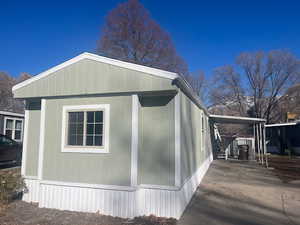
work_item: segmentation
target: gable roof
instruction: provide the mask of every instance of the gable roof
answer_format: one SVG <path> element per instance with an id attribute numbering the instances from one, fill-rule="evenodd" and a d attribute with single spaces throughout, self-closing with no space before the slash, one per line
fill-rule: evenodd
<path id="1" fill-rule="evenodd" d="M 122 61 L 93 54 L 91 53 L 85 52 L 69 60 L 64 62 L 41 73 L 31 78 L 13 86 L 12 90 L 13 92 L 19 89 L 46 77 L 66 67 L 76 63 L 84 59 L 94 60 L 95 61 L 120 67 L 152 75 L 157 77 L 169 79 L 173 82 L 178 85 L 178 86 L 185 94 L 191 98 L 194 103 L 198 105 L 199 108 L 203 109 L 206 114 L 209 115 L 208 111 L 199 98 L 195 93 L 189 83 L 181 76 L 176 73 L 154 68 L 149 67 L 132 63 Z"/>
<path id="2" fill-rule="evenodd" d="M 173 80 L 179 77 L 180 76 L 176 73 L 171 72 L 158 69 L 140 65 L 109 58 L 101 56 L 86 52 L 85 52 L 81 54 L 52 68 L 37 75 L 14 86 L 13 86 L 12 90 L 14 91 L 25 86 L 45 77 L 57 71 L 77 62 L 84 59 L 88 59 L 108 64 L 137 71 L 150 74 L 155 76 L 169 79 Z"/>

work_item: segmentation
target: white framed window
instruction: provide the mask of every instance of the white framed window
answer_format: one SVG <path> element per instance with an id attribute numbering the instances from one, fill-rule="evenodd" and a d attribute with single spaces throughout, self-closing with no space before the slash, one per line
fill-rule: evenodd
<path id="1" fill-rule="evenodd" d="M 63 107 L 62 124 L 62 152 L 68 152 L 91 153 L 109 153 L 109 128 L 110 104 L 101 104 L 99 105 L 79 105 L 65 106 Z"/>
<path id="2" fill-rule="evenodd" d="M 19 118 L 9 117 L 4 117 L 4 135 L 5 135 L 16 141 L 20 142 L 22 141 L 23 133 L 23 119 Z"/>

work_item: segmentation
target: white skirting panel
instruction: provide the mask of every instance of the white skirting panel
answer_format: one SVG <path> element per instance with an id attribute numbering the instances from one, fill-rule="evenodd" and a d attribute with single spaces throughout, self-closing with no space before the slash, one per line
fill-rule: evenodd
<path id="1" fill-rule="evenodd" d="M 193 176 L 178 190 L 155 189 L 149 188 L 139 187 L 135 190 L 107 190 L 100 188 L 83 187 L 51 184 L 46 184 L 37 180 L 26 179 L 26 183 L 30 192 L 24 195 L 23 200 L 27 202 L 38 202 L 40 207 L 85 212 L 90 212 L 97 213 L 125 218 L 132 218 L 137 216 L 150 215 L 152 214 L 161 217 L 171 217 L 179 219 L 205 174 L 213 158 L 209 156 L 206 160 Z"/>
<path id="2" fill-rule="evenodd" d="M 135 191 L 124 191 L 109 190 L 88 188 L 61 186 L 49 184 L 40 184 L 40 196 L 39 207 L 46 208 L 53 208 L 63 210 L 69 210 L 74 211 L 100 213 L 100 214 L 117 216 L 127 218 L 125 217 L 130 217 L 130 218 L 135 216 Z"/>
<path id="3" fill-rule="evenodd" d="M 25 182 L 27 189 L 27 193 L 26 191 L 23 195 L 23 201 L 29 202 L 33 202 L 35 203 L 39 202 L 39 191 L 40 187 L 39 184 L 39 180 L 37 179 L 33 179 L 27 178 L 26 177 Z"/>
<path id="4" fill-rule="evenodd" d="M 178 214 L 181 216 L 184 211 L 186 207 L 190 201 L 194 193 L 201 182 L 209 167 L 211 162 L 213 161 L 213 158 L 212 153 L 204 162 L 201 166 L 197 171 L 197 172 L 193 174 L 193 175 L 183 186 L 178 194 L 180 203 L 179 202 L 180 208 L 180 210 Z"/>
<path id="5" fill-rule="evenodd" d="M 169 217 L 178 218 L 181 216 L 178 214 L 179 210 L 178 199 L 178 195 L 179 191 L 171 190 L 148 189 L 141 188 L 137 192 L 138 195 L 137 200 L 138 215 L 140 216 L 147 215 L 145 216 L 154 215 L 160 217 Z"/>

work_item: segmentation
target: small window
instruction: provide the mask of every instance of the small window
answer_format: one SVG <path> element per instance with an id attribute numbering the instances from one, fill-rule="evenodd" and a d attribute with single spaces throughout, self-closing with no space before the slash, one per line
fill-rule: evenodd
<path id="1" fill-rule="evenodd" d="M 22 128 L 22 121 L 18 120 L 15 120 L 15 135 L 14 139 L 17 140 L 21 140 Z"/>
<path id="2" fill-rule="evenodd" d="M 9 117 L 5 117 L 5 121 L 4 134 L 8 137 L 14 140 L 18 141 L 22 141 L 22 137 L 23 121 L 22 119 L 18 119 Z"/>
<path id="3" fill-rule="evenodd" d="M 64 143 L 62 151 L 65 152 L 97 152 L 101 153 L 108 151 L 109 121 L 109 105 L 95 105 L 91 106 L 65 106 L 63 112 L 64 123 L 63 126 L 63 143 Z"/>

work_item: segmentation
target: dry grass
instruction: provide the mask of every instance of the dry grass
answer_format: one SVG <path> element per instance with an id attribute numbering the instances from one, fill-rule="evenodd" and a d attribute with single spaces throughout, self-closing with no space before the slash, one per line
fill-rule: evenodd
<path id="1" fill-rule="evenodd" d="M 274 172 L 282 181 L 286 183 L 297 180 L 300 180 L 300 157 L 294 157 L 290 158 L 289 156 L 272 155 L 268 157 L 269 161 L 269 167 L 270 167 L 274 168 Z"/>

